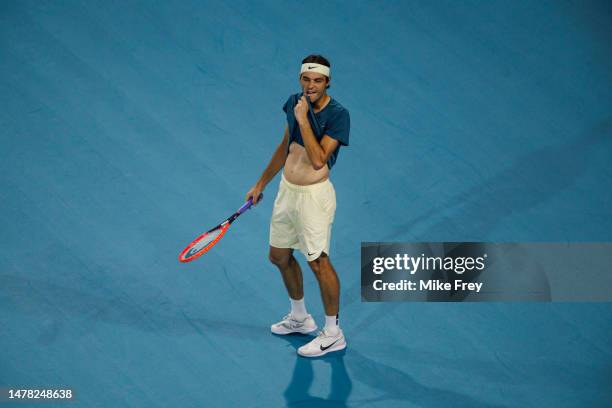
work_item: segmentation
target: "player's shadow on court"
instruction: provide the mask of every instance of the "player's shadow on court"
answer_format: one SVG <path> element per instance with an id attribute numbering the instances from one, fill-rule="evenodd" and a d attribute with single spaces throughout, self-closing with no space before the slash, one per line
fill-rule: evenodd
<path id="1" fill-rule="evenodd" d="M 346 349 L 341 351 L 330 353 L 321 357 L 315 358 L 308 358 L 302 357 L 296 354 L 296 359 L 291 379 L 283 394 L 288 407 L 346 407 L 348 398 L 352 389 L 352 382 L 349 376 L 344 363 Z M 327 398 L 318 397 L 310 394 L 309 391 L 315 379 L 313 365 L 316 361 L 323 361 L 329 364 L 331 371 L 331 377 L 330 390 Z M 301 346 L 312 340 L 313 336 L 301 335 L 289 335 L 285 336 L 275 336 L 288 342 L 296 351 Z"/>
<path id="2" fill-rule="evenodd" d="M 410 374 L 386 364 L 380 363 L 353 349 L 347 361 L 353 367 L 356 381 L 378 391 L 377 395 L 363 399 L 350 401 L 366 406 L 373 403 L 383 403 L 387 401 L 400 401 L 409 405 L 436 406 L 448 406 L 478 408 L 506 408 L 502 405 L 478 400 L 477 398 L 442 387 L 428 386 L 420 383 Z M 347 371 L 344 358 L 348 349 L 339 352 L 331 353 L 319 358 L 306 358 L 297 356 L 291 379 L 283 394 L 288 407 L 347 407 L 353 385 L 353 381 Z M 321 360 L 329 364 L 331 368 L 331 378 L 330 391 L 326 399 L 311 395 L 309 391 L 315 380 L 315 373 L 312 365 Z M 312 336 L 298 335 L 276 336 L 290 343 L 295 350 L 312 339 Z"/>

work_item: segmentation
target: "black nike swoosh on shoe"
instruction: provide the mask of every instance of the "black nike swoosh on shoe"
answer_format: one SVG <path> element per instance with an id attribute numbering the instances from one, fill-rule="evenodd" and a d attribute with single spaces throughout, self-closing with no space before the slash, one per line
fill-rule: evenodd
<path id="1" fill-rule="evenodd" d="M 313 253 L 308 252 L 308 256 L 313 256 L 311 255 L 317 254 L 315 253 L 317 252 Z"/>
<path id="2" fill-rule="evenodd" d="M 325 347 L 322 345 L 320 345 L 320 350 L 323 351 L 327 350 L 328 349 L 336 343 L 337 343 L 339 339 L 337 339 L 337 340 Z"/>

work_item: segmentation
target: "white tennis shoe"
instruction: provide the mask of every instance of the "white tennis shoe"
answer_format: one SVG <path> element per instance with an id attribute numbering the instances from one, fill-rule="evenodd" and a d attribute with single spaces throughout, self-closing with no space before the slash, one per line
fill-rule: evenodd
<path id="1" fill-rule="evenodd" d="M 305 357 L 318 357 L 334 351 L 338 351 L 346 348 L 346 342 L 342 330 L 338 328 L 338 333 L 334 335 L 328 334 L 325 329 L 319 332 L 317 337 L 308 343 L 298 349 L 298 354 Z"/>
<path id="2" fill-rule="evenodd" d="M 309 314 L 304 318 L 300 320 L 294 318 L 290 312 L 280 321 L 276 323 L 271 325 L 271 332 L 278 335 L 285 335 L 293 333 L 300 333 L 305 334 L 310 333 L 316 330 L 317 326 L 314 320 L 310 314 Z"/>

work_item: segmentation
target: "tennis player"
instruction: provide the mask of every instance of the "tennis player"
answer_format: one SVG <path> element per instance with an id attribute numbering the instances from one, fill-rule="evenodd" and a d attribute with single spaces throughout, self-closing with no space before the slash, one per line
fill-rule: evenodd
<path id="1" fill-rule="evenodd" d="M 307 357 L 315 357 L 346 348 L 346 341 L 338 321 L 340 285 L 337 274 L 330 261 L 329 255 L 331 232 L 336 206 L 335 190 L 329 179 L 331 169 L 336 163 L 341 145 L 349 146 L 350 113 L 337 101 L 327 94 L 331 78 L 329 61 L 320 55 L 310 55 L 302 61 L 299 80 L 303 92 L 289 97 L 283 107 L 287 121 L 285 132 L 268 165 L 257 182 L 248 192 L 246 198 L 255 200 L 280 170 L 284 168 L 270 223 L 270 246 L 269 259 L 280 271 L 291 302 L 291 311 L 280 321 L 271 326 L 271 331 L 279 335 L 314 332 L 317 328 L 315 321 L 307 311 L 304 300 L 302 271 L 293 254 L 295 249 L 302 252 L 318 281 L 325 312 L 325 325 L 316 338 L 298 349 L 298 354 Z"/>

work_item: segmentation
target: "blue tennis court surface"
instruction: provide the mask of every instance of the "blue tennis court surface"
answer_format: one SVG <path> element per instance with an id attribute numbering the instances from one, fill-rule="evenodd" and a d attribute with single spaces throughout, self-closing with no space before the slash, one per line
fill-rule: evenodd
<path id="1" fill-rule="evenodd" d="M 360 241 L 612 241 L 612 8 L 607 1 L 266 2 L 2 1 L 0 7 L 0 387 L 73 388 L 78 403 L 57 406 L 115 407 L 200 406 L 272 407 L 277 406 L 422 407 L 603 407 L 612 405 L 612 308 L 610 303 L 489 303 L 485 304 L 367 303 L 360 302 Z M 341 322 L 349 346 L 344 353 L 313 360 L 298 358 L 295 350 L 310 337 L 274 337 L 268 327 L 290 309 L 279 273 L 267 260 L 268 223 L 279 178 L 268 185 L 263 203 L 242 216 L 212 251 L 191 264 L 178 264 L 177 255 L 190 240 L 234 212 L 267 163 L 285 128 L 281 107 L 289 94 L 297 92 L 300 60 L 309 53 L 321 53 L 332 62 L 332 95 L 351 111 L 351 146 L 343 149 L 332 172 L 338 203 L 330 255 L 342 281 Z M 302 259 L 307 307 L 321 325 L 323 316 L 317 283 Z"/>

